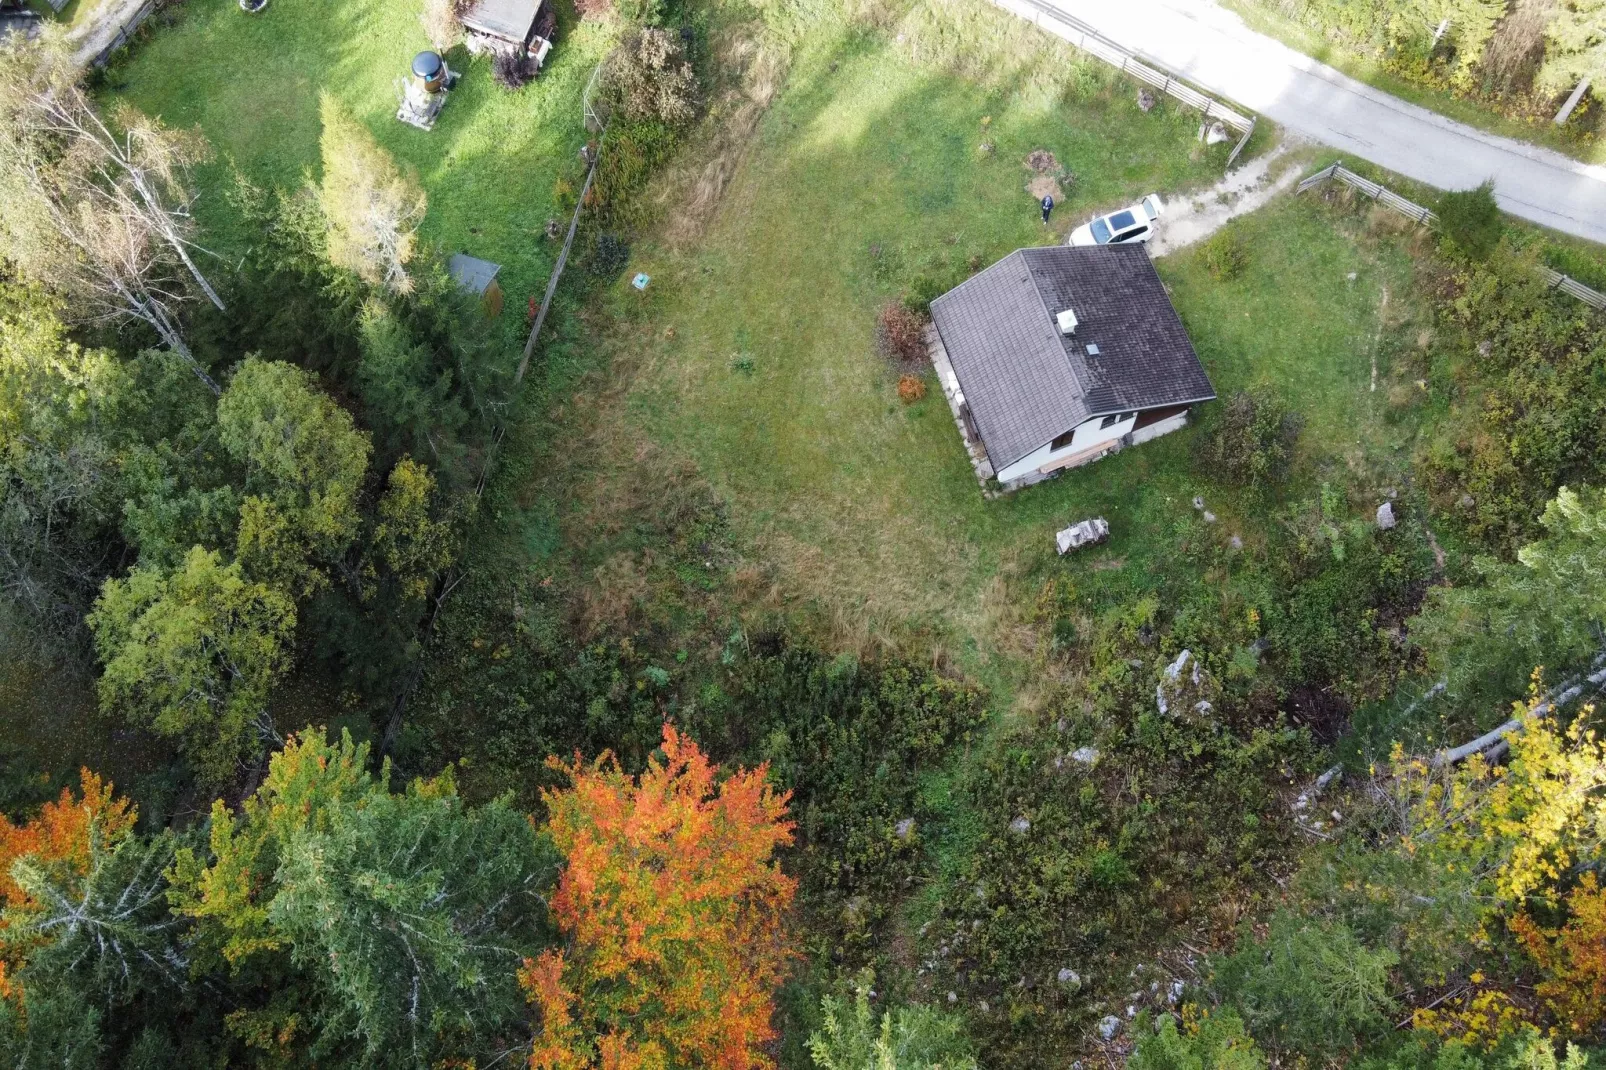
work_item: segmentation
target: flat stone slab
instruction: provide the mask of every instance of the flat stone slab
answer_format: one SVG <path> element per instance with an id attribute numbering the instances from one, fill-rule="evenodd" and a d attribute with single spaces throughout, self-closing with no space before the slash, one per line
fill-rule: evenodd
<path id="1" fill-rule="evenodd" d="M 1056 542 L 1058 553 L 1062 555 L 1090 544 L 1101 542 L 1109 536 L 1109 525 L 1103 517 L 1088 519 L 1068 527 L 1056 533 Z"/>

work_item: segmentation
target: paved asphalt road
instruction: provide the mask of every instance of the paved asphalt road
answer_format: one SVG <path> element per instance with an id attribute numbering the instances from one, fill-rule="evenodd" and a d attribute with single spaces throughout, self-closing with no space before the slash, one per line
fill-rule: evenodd
<path id="1" fill-rule="evenodd" d="M 1238 16 L 1207 0 L 1040 0 L 1089 25 L 1118 44 L 1232 102 L 1236 102 L 1298 134 L 1441 189 L 1468 188 L 1492 177 L 1498 201 L 1511 214 L 1568 233 L 1606 244 L 1606 167 L 1581 163 L 1550 150 L 1477 130 L 1372 88 L 1246 27 Z M 1043 18 L 1041 28 L 1054 33 L 1058 28 L 1052 19 Z M 1000 5 L 1021 12 L 1006 0 Z"/>

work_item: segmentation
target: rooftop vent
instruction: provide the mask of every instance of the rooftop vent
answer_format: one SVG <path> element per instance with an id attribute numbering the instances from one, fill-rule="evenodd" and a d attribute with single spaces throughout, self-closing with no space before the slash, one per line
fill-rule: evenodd
<path id="1" fill-rule="evenodd" d="M 1074 334 L 1078 323 L 1077 318 L 1073 310 L 1067 309 L 1058 313 L 1057 321 L 1061 334 L 1068 336 Z"/>
<path id="2" fill-rule="evenodd" d="M 1096 356 L 1100 355 L 1099 345 L 1090 343 L 1086 347 L 1087 354 L 1091 356 Z"/>

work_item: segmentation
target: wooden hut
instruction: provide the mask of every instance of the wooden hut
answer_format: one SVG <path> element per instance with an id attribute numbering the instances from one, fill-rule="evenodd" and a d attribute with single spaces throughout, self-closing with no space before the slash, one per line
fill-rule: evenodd
<path id="1" fill-rule="evenodd" d="M 542 19 L 544 0 L 476 0 L 458 18 L 466 33 L 468 46 L 472 52 L 523 52 L 533 57 L 538 66 L 543 63 L 552 46 L 550 40 L 539 32 L 543 21 L 550 23 L 551 19 Z"/>

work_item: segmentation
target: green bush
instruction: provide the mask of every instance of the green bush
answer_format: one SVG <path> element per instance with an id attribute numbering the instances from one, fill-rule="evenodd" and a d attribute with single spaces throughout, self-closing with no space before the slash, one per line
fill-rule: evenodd
<path id="1" fill-rule="evenodd" d="M 1271 920 L 1269 934 L 1263 943 L 1246 936 L 1235 953 L 1215 963 L 1215 985 L 1223 1001 L 1242 1013 L 1252 1034 L 1271 1048 L 1312 1058 L 1333 1057 L 1353 1048 L 1358 1041 L 1387 1029 L 1394 1004 L 1387 993 L 1389 971 L 1400 961 L 1395 951 L 1368 949 L 1344 924 L 1304 918 L 1281 910 Z"/>
<path id="2" fill-rule="evenodd" d="M 1398 642 L 1400 625 L 1417 609 L 1434 574 L 1435 560 L 1420 522 L 1405 502 L 1394 502 L 1398 526 L 1387 533 L 1379 530 L 1370 516 L 1354 516 L 1342 492 L 1326 483 L 1319 499 L 1294 504 L 1282 512 L 1270 542 L 1269 569 L 1274 595 L 1264 601 L 1264 628 L 1282 682 L 1297 694 L 1302 720 L 1327 738 L 1341 730 L 1350 704 L 1379 698 L 1391 692 L 1407 665 L 1409 652 Z"/>
<path id="3" fill-rule="evenodd" d="M 1429 291 L 1437 294 L 1435 360 L 1448 363 L 1461 382 L 1460 393 L 1474 400 L 1461 419 L 1442 423 L 1423 453 L 1421 471 L 1436 508 L 1484 547 L 1506 558 L 1539 534 L 1539 517 L 1560 486 L 1600 485 L 1606 475 L 1606 375 L 1600 371 L 1606 358 L 1606 322 L 1572 299 L 1548 290 L 1527 262 L 1498 255 L 1487 264 L 1440 268 L 1428 281 Z"/>
<path id="4" fill-rule="evenodd" d="M 1192 643 L 1208 633 L 1197 621 L 1189 638 L 1190 654 L 1174 680 L 1166 671 L 1180 656 L 1181 638 L 1158 619 L 1154 599 L 1106 611 L 1080 645 L 1074 669 L 1086 684 L 1051 697 L 1035 716 L 1018 718 L 974 760 L 959 787 L 967 804 L 966 848 L 939 889 L 941 906 L 924 933 L 921 952 L 936 991 L 953 990 L 972 1008 L 971 1026 L 992 1064 L 1022 1068 L 1066 1065 L 1078 1050 L 1090 997 L 1124 997 L 1134 986 L 1127 956 L 1167 939 L 1173 925 L 1187 925 L 1203 905 L 1250 896 L 1262 872 L 1292 849 L 1291 816 L 1277 788 L 1312 763 L 1309 737 L 1280 721 L 1275 692 L 1233 667 L 1232 645 L 1225 636 L 1213 650 Z M 1041 622 L 1045 632 L 1068 612 L 1054 597 Z M 1084 974 L 1077 983 L 1059 980 L 1068 966 Z M 1167 711 L 1158 710 L 1157 688 L 1166 696 Z"/>
<path id="5" fill-rule="evenodd" d="M 871 1011 L 869 999 L 875 975 L 866 969 L 847 988 L 852 991 L 828 995 L 821 1002 L 823 1025 L 808 1038 L 809 1051 L 817 1070 L 977 1070 L 959 1018 L 923 1006 L 898 1006 L 879 1013 Z"/>
<path id="6" fill-rule="evenodd" d="M 941 675 L 928 665 L 893 660 L 862 663 L 848 654 L 833 659 L 777 635 L 741 637 L 741 654 L 732 653 L 718 686 L 707 688 L 685 718 L 690 731 L 718 757 L 746 762 L 769 761 L 776 781 L 793 792 L 792 813 L 798 825 L 798 862 L 806 899 L 819 915 L 817 951 L 855 962 L 868 959 L 881 923 L 926 874 L 922 832 L 930 817 L 919 795 L 921 776 L 944 762 L 955 747 L 966 743 L 985 720 L 985 694 L 973 685 Z"/>
<path id="7" fill-rule="evenodd" d="M 1241 1017 L 1229 1010 L 1190 1016 L 1180 1031 L 1175 1018 L 1167 1016 L 1160 1020 L 1158 1030 L 1145 1029 L 1146 1020 L 1141 1020 L 1134 1031 L 1139 1038 L 1127 1064 L 1127 1070 L 1258 1070 L 1266 1066 L 1266 1059 L 1246 1032 Z"/>
<path id="8" fill-rule="evenodd" d="M 1257 390 L 1252 392 L 1238 391 L 1221 407 L 1209 444 L 1203 455 L 1210 473 L 1227 482 L 1262 491 L 1285 482 L 1291 470 L 1303 419 L 1298 413 L 1288 410 L 1269 391 Z"/>
<path id="9" fill-rule="evenodd" d="M 599 148 L 600 156 L 589 204 L 607 215 L 615 214 L 623 207 L 630 195 L 644 187 L 653 173 L 668 160 L 678 141 L 677 133 L 671 125 L 658 120 L 649 119 L 640 121 L 618 120 L 612 123 L 604 134 Z"/>
<path id="10" fill-rule="evenodd" d="M 1591 1051 L 1569 1042 L 1559 1058 L 1556 1043 L 1529 1025 L 1517 1034 L 1507 1038 L 1490 1051 L 1457 1040 L 1443 1041 L 1423 1030 L 1415 1030 L 1403 1043 L 1388 1045 L 1388 1050 L 1358 1060 L 1352 1064 L 1355 1070 L 1589 1070 L 1606 1064 L 1601 1049 Z"/>
<path id="11" fill-rule="evenodd" d="M 1219 231 L 1202 245 L 1198 254 L 1203 265 L 1212 278 L 1218 281 L 1228 281 L 1238 278 L 1248 266 L 1248 248 L 1236 229 L 1230 228 Z"/>
<path id="12" fill-rule="evenodd" d="M 1466 190 L 1445 192 L 1439 199 L 1436 208 L 1442 234 L 1454 251 L 1471 260 L 1480 261 L 1488 259 L 1498 244 L 1503 228 L 1500 210 L 1494 198 L 1492 181 L 1486 181 L 1479 186 Z"/>

